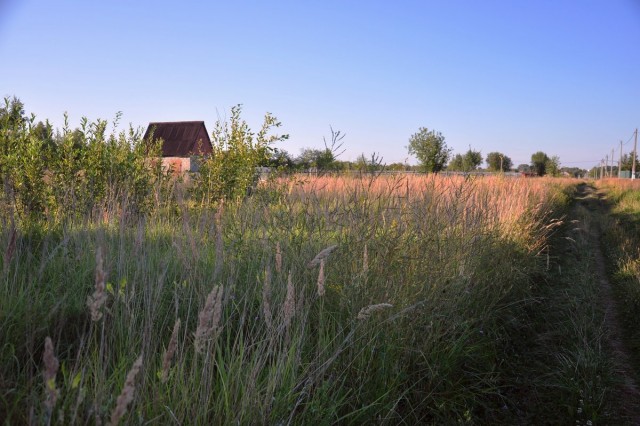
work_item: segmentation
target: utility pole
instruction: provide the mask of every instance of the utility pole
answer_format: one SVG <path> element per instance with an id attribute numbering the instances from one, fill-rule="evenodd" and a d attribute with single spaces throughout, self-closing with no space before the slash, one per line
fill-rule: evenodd
<path id="1" fill-rule="evenodd" d="M 604 165 L 604 160 L 601 160 L 600 167 L 600 179 L 603 179 Z"/>
<path id="2" fill-rule="evenodd" d="M 608 153 L 605 157 L 605 174 L 604 172 L 605 179 L 608 175 L 609 163 L 609 158 Z"/>
<path id="3" fill-rule="evenodd" d="M 621 178 L 622 157 L 622 155 L 623 143 L 621 139 L 620 144 L 620 157 L 618 169 L 618 178 Z"/>
<path id="4" fill-rule="evenodd" d="M 632 168 L 631 179 L 635 179 L 636 167 L 637 144 L 638 130 L 636 127 L 635 134 L 634 146 L 633 157 L 633 161 Z"/>
<path id="5" fill-rule="evenodd" d="M 611 164 L 610 175 L 609 175 L 612 179 L 613 175 L 614 157 L 614 148 L 612 148 L 611 153 Z"/>

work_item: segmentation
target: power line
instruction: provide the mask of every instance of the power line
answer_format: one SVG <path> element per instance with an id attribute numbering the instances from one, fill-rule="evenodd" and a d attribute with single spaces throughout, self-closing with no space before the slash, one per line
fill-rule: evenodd
<path id="1" fill-rule="evenodd" d="M 623 145 L 625 145 L 631 141 L 634 138 L 635 132 L 636 131 L 632 132 L 631 136 L 630 137 Z"/>
<path id="2" fill-rule="evenodd" d="M 571 164 L 588 163 L 598 163 L 602 160 L 584 160 L 582 161 L 578 161 L 568 162 L 562 161 L 562 164 Z"/>

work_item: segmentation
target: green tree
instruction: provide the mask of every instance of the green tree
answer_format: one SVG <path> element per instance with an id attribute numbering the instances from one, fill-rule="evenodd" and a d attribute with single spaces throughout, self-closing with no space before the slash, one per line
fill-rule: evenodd
<path id="1" fill-rule="evenodd" d="M 633 162 L 633 153 L 628 153 L 630 154 L 624 154 L 622 158 L 621 169 L 622 170 L 627 170 L 631 171 L 632 170 Z M 638 162 L 637 155 L 636 156 L 636 168 L 640 168 L 640 162 Z"/>
<path id="2" fill-rule="evenodd" d="M 481 165 L 483 160 L 482 155 L 480 151 L 475 151 L 470 148 L 463 156 L 463 163 L 464 171 L 473 171 L 477 169 Z"/>
<path id="3" fill-rule="evenodd" d="M 512 160 L 507 156 L 502 153 L 498 152 L 492 152 L 487 155 L 486 160 L 488 167 L 489 171 L 500 171 L 504 172 L 510 170 L 513 165 Z"/>
<path id="4" fill-rule="evenodd" d="M 546 174 L 556 177 L 560 175 L 561 174 L 560 169 L 560 159 L 558 156 L 554 156 L 550 158 L 546 162 L 545 166 Z"/>
<path id="5" fill-rule="evenodd" d="M 410 168 L 407 164 L 399 162 L 387 164 L 386 169 L 392 171 L 406 171 L 410 170 Z"/>
<path id="6" fill-rule="evenodd" d="M 539 176 L 544 176 L 546 173 L 547 164 L 550 159 L 547 154 L 541 151 L 539 151 L 531 155 L 531 167 L 534 172 Z"/>
<path id="7" fill-rule="evenodd" d="M 447 167 L 447 170 L 454 171 L 463 171 L 464 164 L 464 160 L 462 155 L 460 154 L 455 154 L 452 158 Z"/>
<path id="8" fill-rule="evenodd" d="M 451 149 L 447 147 L 444 136 L 439 132 L 422 127 L 418 131 L 409 138 L 409 144 L 407 147 L 409 155 L 415 156 L 420 163 L 421 171 L 437 173 L 443 169 L 449 158 Z"/>
<path id="9" fill-rule="evenodd" d="M 19 125 L 25 120 L 25 115 L 24 104 L 18 98 L 14 96 L 13 98 L 4 97 L 4 106 L 0 110 L 0 126 L 5 128 L 14 126 Z"/>
<path id="10" fill-rule="evenodd" d="M 257 178 L 256 167 L 268 161 L 273 151 L 272 143 L 287 139 L 289 135 L 270 135 L 270 131 L 282 125 L 271 113 L 266 113 L 261 130 L 256 134 L 252 133 L 246 121 L 241 118 L 242 105 L 238 105 L 231 108 L 231 116 L 228 122 L 218 120 L 212 133 L 212 153 L 207 157 L 201 160 L 200 172 L 194 180 L 193 192 L 196 197 L 203 205 L 219 199 L 237 199 L 246 195 L 248 190 L 254 185 Z"/>
<path id="11" fill-rule="evenodd" d="M 448 170 L 468 172 L 476 170 L 482 163 L 482 156 L 479 151 L 475 151 L 470 148 L 464 155 L 456 154 L 452 159 L 448 166 L 447 165 Z"/>
<path id="12" fill-rule="evenodd" d="M 274 148 L 268 161 L 264 165 L 268 167 L 271 167 L 282 170 L 291 170 L 295 166 L 294 161 L 286 150 Z"/>
<path id="13" fill-rule="evenodd" d="M 517 171 L 522 173 L 526 173 L 531 171 L 531 166 L 528 164 L 520 164 L 516 169 Z"/>

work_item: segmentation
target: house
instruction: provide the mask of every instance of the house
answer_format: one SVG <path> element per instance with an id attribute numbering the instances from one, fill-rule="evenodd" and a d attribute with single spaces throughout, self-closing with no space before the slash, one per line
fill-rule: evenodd
<path id="1" fill-rule="evenodd" d="M 162 158 L 163 168 L 172 169 L 174 173 L 179 174 L 190 171 L 198 171 L 198 165 L 194 157 L 211 154 L 212 150 L 211 141 L 204 123 L 204 121 L 182 121 L 178 122 L 153 122 L 149 124 L 144 136 L 145 140 L 153 135 L 153 140 L 162 140 Z"/>

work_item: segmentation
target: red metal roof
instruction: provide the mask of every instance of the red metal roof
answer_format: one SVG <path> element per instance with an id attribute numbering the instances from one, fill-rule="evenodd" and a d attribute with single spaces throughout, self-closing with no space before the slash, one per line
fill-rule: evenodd
<path id="1" fill-rule="evenodd" d="M 153 136 L 154 140 L 162 139 L 162 157 L 188 157 L 194 155 L 204 155 L 212 153 L 212 148 L 210 139 L 203 121 L 183 121 L 179 122 L 150 122 L 143 138 L 147 139 L 153 131 Z"/>

